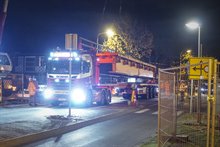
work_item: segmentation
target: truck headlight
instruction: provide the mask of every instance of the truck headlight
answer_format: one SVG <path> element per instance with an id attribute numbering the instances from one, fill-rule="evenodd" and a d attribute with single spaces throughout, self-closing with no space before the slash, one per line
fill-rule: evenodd
<path id="1" fill-rule="evenodd" d="M 50 88 L 46 88 L 48 89 L 45 89 L 44 93 L 43 93 L 45 98 L 48 99 L 52 97 L 54 93 L 53 89 Z"/>
<path id="2" fill-rule="evenodd" d="M 77 88 L 78 89 L 73 89 L 73 90 L 71 94 L 71 98 L 74 103 L 81 103 L 85 102 L 86 98 L 86 94 L 84 90 Z"/>

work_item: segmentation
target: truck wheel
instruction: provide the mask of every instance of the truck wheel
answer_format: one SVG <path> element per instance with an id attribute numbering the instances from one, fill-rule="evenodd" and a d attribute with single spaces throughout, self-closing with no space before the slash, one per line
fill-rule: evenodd
<path id="1" fill-rule="evenodd" d="M 111 103 L 111 97 L 112 99 L 111 92 L 108 90 L 107 89 L 105 96 L 106 97 L 105 100 L 105 104 L 107 105 Z"/>
<path id="2" fill-rule="evenodd" d="M 91 90 L 89 90 L 88 93 L 87 98 L 86 107 L 90 107 L 92 105 L 93 101 L 93 95 Z"/>
<path id="3" fill-rule="evenodd" d="M 106 95 L 104 90 L 102 90 L 101 95 L 101 100 L 98 102 L 96 103 L 101 106 L 101 105 L 105 105 L 106 101 L 105 103 L 106 99 Z"/>

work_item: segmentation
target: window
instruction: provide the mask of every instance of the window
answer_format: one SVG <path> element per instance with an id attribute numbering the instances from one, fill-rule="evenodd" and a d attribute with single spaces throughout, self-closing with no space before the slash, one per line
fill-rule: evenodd
<path id="1" fill-rule="evenodd" d="M 10 65 L 10 63 L 8 57 L 5 55 L 0 55 L 0 65 Z"/>

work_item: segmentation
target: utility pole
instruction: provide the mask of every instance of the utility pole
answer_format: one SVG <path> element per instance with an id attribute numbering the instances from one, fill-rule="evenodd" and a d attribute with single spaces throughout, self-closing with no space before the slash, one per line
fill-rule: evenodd
<path id="1" fill-rule="evenodd" d="M 6 18 L 7 11 L 8 5 L 9 0 L 4 0 L 3 3 L 3 9 L 1 9 L 1 3 L 0 6 L 0 52 L 1 50 L 2 38 L 3 34 L 4 26 Z M 0 104 L 2 101 L 2 85 L 3 87 L 2 83 L 2 79 L 0 76 Z"/>
<path id="2" fill-rule="evenodd" d="M 1 9 L 1 6 L 0 9 L 1 10 L 3 11 L 0 11 L 0 48 L 1 46 L 3 33 L 4 27 L 5 22 L 7 13 L 8 4 L 9 0 L 4 0 L 3 3 L 3 9 Z"/>

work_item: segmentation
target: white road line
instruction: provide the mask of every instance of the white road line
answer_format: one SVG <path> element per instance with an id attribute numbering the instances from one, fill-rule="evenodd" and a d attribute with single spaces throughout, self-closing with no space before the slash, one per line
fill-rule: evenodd
<path id="1" fill-rule="evenodd" d="M 158 114 L 158 111 L 152 113 L 153 115 Z"/>
<path id="2" fill-rule="evenodd" d="M 136 113 L 143 113 L 149 111 L 151 109 L 144 109 L 142 110 L 134 112 Z"/>
<path id="3" fill-rule="evenodd" d="M 184 111 L 177 111 L 177 116 L 181 115 L 183 112 Z M 151 114 L 155 115 L 158 114 L 158 111 L 156 111 Z M 161 112 L 161 114 L 165 113 L 165 111 L 163 112 Z"/>

